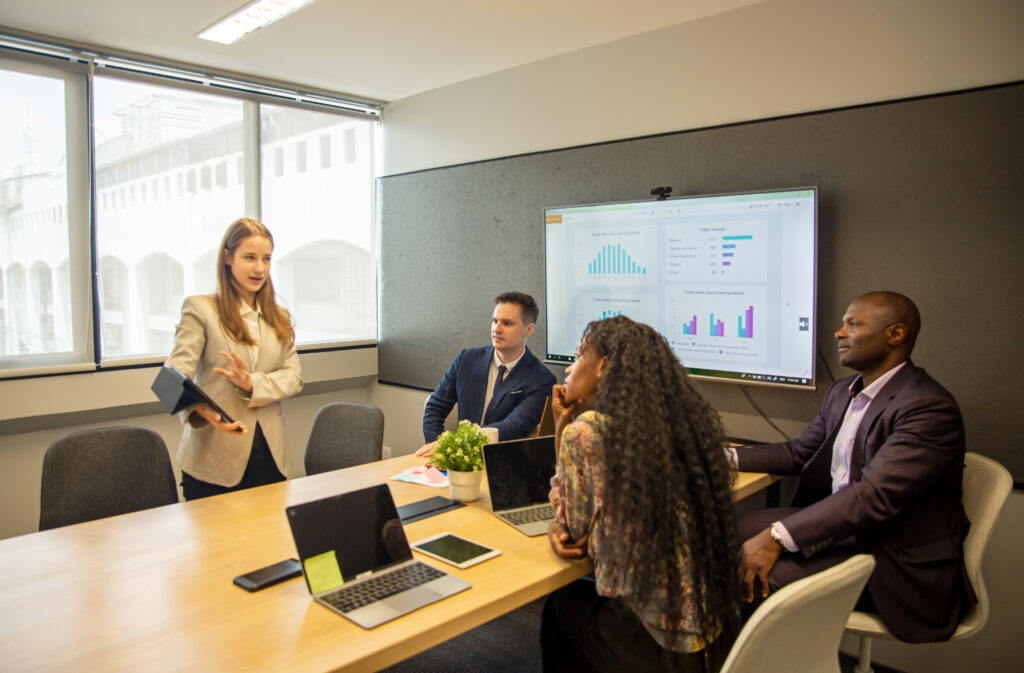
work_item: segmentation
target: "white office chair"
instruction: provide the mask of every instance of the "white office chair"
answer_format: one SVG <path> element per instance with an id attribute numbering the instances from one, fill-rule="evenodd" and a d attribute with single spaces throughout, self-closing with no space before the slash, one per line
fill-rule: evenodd
<path id="1" fill-rule="evenodd" d="M 975 453 L 967 452 L 965 458 L 965 467 L 963 481 L 963 506 L 972 525 L 964 542 L 964 557 L 967 573 L 979 601 L 966 613 L 950 640 L 966 638 L 980 631 L 987 621 L 990 609 L 988 596 L 982 575 L 982 564 L 987 545 L 1004 504 L 1012 488 L 1012 476 L 1000 463 Z M 848 619 L 845 630 L 860 637 L 859 661 L 855 671 L 859 673 L 872 673 L 871 662 L 871 638 L 895 639 L 877 615 L 854 611 Z"/>
<path id="2" fill-rule="evenodd" d="M 838 650 L 845 623 L 875 565 L 871 555 L 856 555 L 843 563 L 783 587 L 767 598 L 752 615 L 741 631 L 719 673 L 746 673 L 752 671 L 759 673 L 840 673 Z"/>

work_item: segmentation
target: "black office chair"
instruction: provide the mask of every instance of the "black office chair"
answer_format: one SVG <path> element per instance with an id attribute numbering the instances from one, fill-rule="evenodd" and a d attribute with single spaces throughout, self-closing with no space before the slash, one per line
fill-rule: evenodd
<path id="1" fill-rule="evenodd" d="M 39 530 L 44 530 L 161 506 L 178 502 L 178 493 L 171 463 L 164 440 L 154 431 L 139 427 L 109 427 L 76 432 L 60 438 L 52 443 L 45 454 L 42 471 Z"/>
<path id="2" fill-rule="evenodd" d="M 384 425 L 384 415 L 378 407 L 370 404 L 354 402 L 339 402 L 325 405 L 315 417 L 307 443 L 304 463 L 307 476 L 381 460 L 382 456 Z"/>

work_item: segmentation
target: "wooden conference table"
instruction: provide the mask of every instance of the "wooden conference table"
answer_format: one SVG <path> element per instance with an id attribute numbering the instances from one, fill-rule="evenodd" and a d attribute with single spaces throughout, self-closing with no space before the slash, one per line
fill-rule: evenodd
<path id="1" fill-rule="evenodd" d="M 296 671 L 314 673 L 339 670 L 377 671 L 538 598 L 590 572 L 590 562 L 564 562 L 550 551 L 546 536 L 528 538 L 492 516 L 485 483 L 480 500 L 459 509 L 405 525 L 410 542 L 447 530 L 503 551 L 500 556 L 464 571 L 415 553 L 418 558 L 472 582 L 473 588 L 367 632 L 312 601 L 301 577 L 251 594 L 233 585 L 232 577 L 296 555 L 284 511 L 287 506 L 382 482 L 423 459 L 403 457 L 197 501 L 168 506 L 0 541 L 0 671 Z M 387 480 L 398 506 L 448 492 L 441 489 Z M 772 483 L 767 475 L 740 473 L 735 489 L 737 500 Z"/>

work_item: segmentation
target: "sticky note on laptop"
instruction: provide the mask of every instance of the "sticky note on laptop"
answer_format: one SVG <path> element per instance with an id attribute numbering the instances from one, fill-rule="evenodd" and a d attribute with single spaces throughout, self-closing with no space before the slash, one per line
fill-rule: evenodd
<path id="1" fill-rule="evenodd" d="M 344 581 L 341 574 L 335 551 L 330 551 L 305 559 L 303 563 L 304 569 L 309 585 L 311 593 L 316 595 L 340 586 Z"/>

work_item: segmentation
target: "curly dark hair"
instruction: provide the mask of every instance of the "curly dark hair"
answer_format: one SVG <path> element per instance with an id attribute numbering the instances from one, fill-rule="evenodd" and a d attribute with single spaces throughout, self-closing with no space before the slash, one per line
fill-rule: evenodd
<path id="1" fill-rule="evenodd" d="M 683 577 L 690 575 L 696 592 L 697 619 L 707 640 L 721 640 L 724 653 L 739 629 L 739 549 L 731 487 L 734 476 L 723 453 L 724 435 L 719 416 L 698 392 L 664 337 L 648 326 L 620 316 L 589 323 L 585 330 L 580 345 L 608 358 L 591 407 L 605 418 L 599 430 L 604 440 L 606 465 L 605 506 L 607 516 L 634 523 L 627 536 L 616 541 L 626 553 L 614 561 L 612 569 L 623 577 L 631 576 L 638 600 L 646 603 L 667 581 L 669 618 L 680 619 L 684 602 Z M 673 560 L 684 557 L 689 567 L 679 567 Z M 708 669 L 717 669 L 721 660 Z"/>

